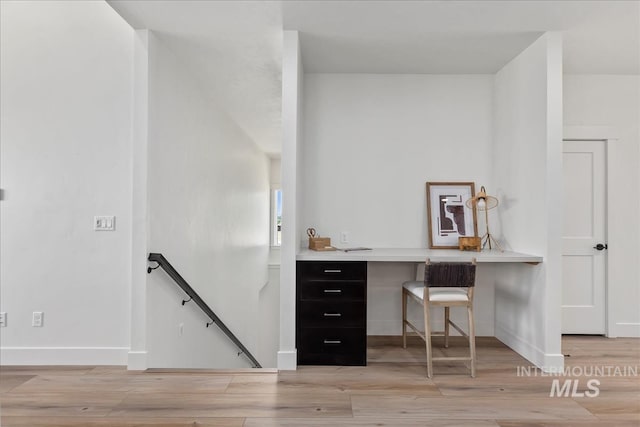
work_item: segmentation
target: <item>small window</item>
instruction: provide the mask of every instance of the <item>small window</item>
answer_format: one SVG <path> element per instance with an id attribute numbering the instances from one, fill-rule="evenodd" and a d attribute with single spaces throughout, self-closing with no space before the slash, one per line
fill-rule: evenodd
<path id="1" fill-rule="evenodd" d="M 281 229 L 282 207 L 282 189 L 274 189 L 272 192 L 272 228 L 272 245 L 277 247 L 281 246 Z"/>

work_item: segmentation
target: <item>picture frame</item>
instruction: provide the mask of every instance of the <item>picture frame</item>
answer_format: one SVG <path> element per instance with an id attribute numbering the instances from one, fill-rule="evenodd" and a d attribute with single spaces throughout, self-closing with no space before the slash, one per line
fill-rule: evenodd
<path id="1" fill-rule="evenodd" d="M 429 249 L 458 249 L 458 237 L 470 237 L 477 236 L 477 215 L 475 210 L 466 206 L 465 202 L 475 195 L 475 186 L 473 182 L 426 182 Z"/>

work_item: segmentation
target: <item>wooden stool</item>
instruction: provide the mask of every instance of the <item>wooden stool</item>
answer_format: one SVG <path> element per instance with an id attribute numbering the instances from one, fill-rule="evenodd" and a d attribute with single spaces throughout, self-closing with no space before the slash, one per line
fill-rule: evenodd
<path id="1" fill-rule="evenodd" d="M 426 342 L 427 369 L 427 376 L 432 379 L 432 361 L 447 360 L 470 361 L 471 377 L 475 377 L 475 362 L 476 358 L 475 345 L 475 328 L 473 314 L 473 294 L 475 283 L 476 261 L 474 257 L 471 263 L 433 263 L 427 258 L 425 265 L 424 281 L 410 281 L 403 283 L 402 300 L 402 321 L 403 347 L 406 349 L 407 325 Z M 448 348 L 449 325 L 453 326 L 457 331 L 468 339 L 470 353 L 469 357 L 432 357 L 431 336 L 445 335 L 445 348 Z M 425 329 L 424 333 L 407 320 L 407 297 L 411 297 L 423 307 Z M 431 332 L 429 305 L 445 307 L 444 332 Z M 450 307 L 467 307 L 469 333 L 467 334 L 449 318 L 450 314 Z"/>

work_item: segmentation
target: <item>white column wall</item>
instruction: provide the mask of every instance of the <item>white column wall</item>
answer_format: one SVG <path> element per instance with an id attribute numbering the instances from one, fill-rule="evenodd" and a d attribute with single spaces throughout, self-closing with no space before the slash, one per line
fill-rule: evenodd
<path id="1" fill-rule="evenodd" d="M 302 116 L 301 115 L 303 71 L 300 50 L 299 35 L 297 31 L 284 31 L 283 49 L 283 142 L 281 164 L 282 187 L 283 193 L 281 264 L 280 275 L 280 349 L 278 353 L 277 367 L 281 370 L 295 370 L 297 365 L 297 356 L 295 344 L 295 306 L 296 284 L 296 254 L 299 248 L 300 236 L 298 223 L 300 208 L 300 193 L 302 186 L 300 172 L 303 166 L 300 162 Z"/>
<path id="2" fill-rule="evenodd" d="M 506 249 L 544 256 L 544 263 L 537 266 L 522 265 L 504 266 L 496 276 L 495 325 L 497 337 L 538 366 L 554 369 L 563 365 L 560 342 L 561 268 L 561 162 L 562 156 L 562 77 L 561 36 L 556 33 L 546 33 L 496 74 L 494 85 L 494 141 L 493 150 L 494 192 L 502 203 L 496 215 Z"/>
<path id="3" fill-rule="evenodd" d="M 149 30 L 136 30 L 133 36 L 134 56 L 134 92 L 132 101 L 133 105 L 132 152 L 132 221 L 131 244 L 131 281 L 130 304 L 131 317 L 130 328 L 130 345 L 128 361 L 128 369 L 135 370 L 142 370 L 146 368 L 147 343 L 146 334 L 146 301 L 147 293 L 146 286 L 147 274 L 146 270 L 148 251 L 148 219 L 147 204 L 148 171 L 147 162 L 148 158 L 149 104 L 149 39 L 154 37 Z"/>

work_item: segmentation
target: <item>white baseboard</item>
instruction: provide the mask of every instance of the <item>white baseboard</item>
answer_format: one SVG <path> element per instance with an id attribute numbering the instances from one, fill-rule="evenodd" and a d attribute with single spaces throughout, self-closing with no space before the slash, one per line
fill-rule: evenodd
<path id="1" fill-rule="evenodd" d="M 127 370 L 143 370 L 147 369 L 147 351 L 128 351 L 128 357 Z"/>
<path id="2" fill-rule="evenodd" d="M 621 322 L 615 324 L 615 337 L 632 337 L 636 338 L 640 337 L 640 323 L 627 323 Z"/>
<path id="3" fill-rule="evenodd" d="M 278 370 L 297 370 L 297 350 L 291 351 L 278 351 L 277 358 L 277 366 Z"/>
<path id="4" fill-rule="evenodd" d="M 548 372 L 557 372 L 564 368 L 564 354 L 559 354 L 545 353 L 544 356 L 543 371 Z"/>
<path id="5" fill-rule="evenodd" d="M 0 361 L 2 365 L 126 365 L 129 348 L 125 347 L 2 347 L 0 350 Z"/>
<path id="6" fill-rule="evenodd" d="M 523 340 L 512 332 L 501 326 L 496 324 L 495 327 L 495 334 L 496 338 L 536 366 L 546 371 L 559 370 L 564 367 L 564 356 L 560 354 L 545 353 L 536 346 Z"/>

